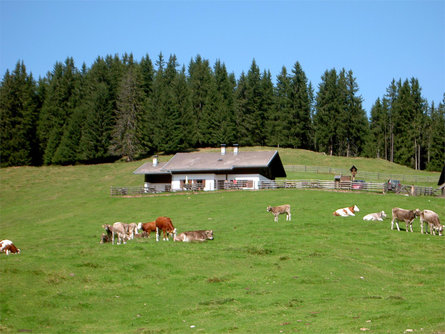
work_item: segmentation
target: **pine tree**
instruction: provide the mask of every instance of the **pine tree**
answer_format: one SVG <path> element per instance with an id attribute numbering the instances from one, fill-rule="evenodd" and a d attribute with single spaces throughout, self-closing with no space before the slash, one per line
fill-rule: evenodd
<path id="1" fill-rule="evenodd" d="M 277 83 L 275 89 L 275 104 L 268 117 L 267 127 L 268 137 L 268 144 L 272 146 L 291 147 L 291 132 L 292 128 L 291 103 L 290 97 L 291 93 L 291 83 L 285 66 L 283 66 L 280 73 L 277 77 Z"/>
<path id="2" fill-rule="evenodd" d="M 67 58 L 64 64 L 60 63 L 56 63 L 53 72 L 49 75 L 48 80 L 49 84 L 45 100 L 40 113 L 38 128 L 38 134 L 43 153 L 43 163 L 47 164 L 51 164 L 54 155 L 59 145 L 67 123 L 73 111 L 76 107 L 80 100 L 79 87 L 79 73 L 75 66 L 72 58 Z"/>
<path id="3" fill-rule="evenodd" d="M 211 71 L 208 60 L 203 59 L 199 54 L 193 61 L 193 58 L 190 62 L 188 69 L 189 76 L 188 77 L 188 82 L 190 90 L 190 96 L 193 115 L 192 119 L 190 121 L 193 125 L 192 141 L 194 147 L 205 146 L 208 142 L 208 117 L 206 117 L 205 106 L 208 100 L 208 95 L 211 88 L 211 80 L 212 78 Z"/>
<path id="4" fill-rule="evenodd" d="M 212 107 L 208 109 L 213 111 L 211 113 L 212 116 L 209 120 L 210 131 L 209 132 L 209 142 L 211 146 L 217 146 L 223 143 L 233 143 L 235 140 L 235 134 L 236 130 L 235 123 L 234 100 L 235 79 L 233 74 L 229 75 L 224 64 L 219 61 L 216 61 L 212 77 L 212 83 L 209 96 L 209 100 Z"/>
<path id="5" fill-rule="evenodd" d="M 388 117 L 387 102 L 384 98 L 382 102 L 379 97 L 374 104 L 371 110 L 370 129 L 370 135 L 367 147 L 367 154 L 368 156 L 377 158 L 388 159 Z"/>
<path id="6" fill-rule="evenodd" d="M 299 62 L 296 62 L 292 71 L 290 96 L 289 97 L 291 102 L 292 116 L 292 132 L 290 136 L 290 145 L 295 148 L 300 148 L 309 149 L 311 146 L 310 134 L 312 126 L 311 121 L 311 114 L 310 95 L 306 76 Z"/>
<path id="7" fill-rule="evenodd" d="M 429 127 L 427 132 L 428 136 L 427 139 L 428 157 L 426 167 L 427 170 L 437 171 L 441 171 L 445 163 L 445 97 L 444 93 L 443 99 L 436 109 L 433 102 L 430 109 L 429 123 Z"/>
<path id="8" fill-rule="evenodd" d="M 347 121 L 345 124 L 350 124 L 346 128 L 346 139 L 347 143 L 346 152 L 346 156 L 359 156 L 363 151 L 365 146 L 365 142 L 368 135 L 368 121 L 365 110 L 362 107 L 362 97 L 357 95 L 359 89 L 352 71 L 350 70 L 346 75 L 346 102 L 345 106 Z"/>
<path id="9" fill-rule="evenodd" d="M 1 153 L 1 166 L 6 166 L 29 165 L 38 163 L 38 157 L 35 153 L 38 152 L 38 143 L 36 139 L 36 124 L 38 112 L 38 103 L 36 91 L 36 85 L 31 75 L 26 74 L 26 68 L 23 62 L 18 62 L 14 70 L 11 74 L 7 71 L 0 86 L 0 131 Z"/>
<path id="10" fill-rule="evenodd" d="M 319 86 L 319 90 L 316 97 L 316 112 L 314 116 L 315 136 L 316 144 L 319 151 L 322 151 L 331 155 L 337 154 L 338 146 L 338 136 L 337 132 L 340 125 L 339 116 L 342 112 L 341 106 L 339 102 L 338 82 L 337 73 L 335 69 L 326 72 L 321 76 L 322 81 Z"/>
<path id="11" fill-rule="evenodd" d="M 114 154 L 122 157 L 131 162 L 137 156 L 142 153 L 141 143 L 138 136 L 138 123 L 143 115 L 144 96 L 143 92 L 141 76 L 136 66 L 130 65 L 122 78 L 118 92 L 116 116 L 116 122 L 112 132 L 112 137 L 110 150 Z"/>

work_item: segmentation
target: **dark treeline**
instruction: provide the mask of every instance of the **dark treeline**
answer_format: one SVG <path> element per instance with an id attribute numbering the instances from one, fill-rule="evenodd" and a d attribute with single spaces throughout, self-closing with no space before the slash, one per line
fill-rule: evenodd
<path id="1" fill-rule="evenodd" d="M 441 170 L 445 160 L 445 99 L 437 106 L 428 103 L 421 95 L 421 88 L 417 79 L 392 81 L 385 94 L 374 103 L 369 121 L 363 108 L 358 85 L 352 71 L 331 69 L 323 74 L 316 93 L 298 61 L 290 70 L 283 67 L 274 84 L 269 71 L 261 71 L 254 59 L 247 73 L 242 73 L 238 79 L 218 60 L 213 66 L 198 54 L 187 66 L 178 64 L 176 56 L 172 54 L 167 61 L 161 53 L 154 62 L 146 55 L 138 63 L 131 55 L 98 57 L 89 69 L 84 63 L 81 69 L 77 69 L 72 58 L 68 58 L 64 63 L 58 62 L 47 76 L 36 81 L 27 71 L 23 62 L 18 62 L 13 72 L 6 71 L 0 87 L 1 166 L 97 163 L 123 158 L 130 160 L 141 158 L 157 152 L 169 153 L 202 147 L 236 143 L 242 146 L 264 145 L 307 149 L 343 156 L 362 156 L 382 158 L 418 169 Z"/>

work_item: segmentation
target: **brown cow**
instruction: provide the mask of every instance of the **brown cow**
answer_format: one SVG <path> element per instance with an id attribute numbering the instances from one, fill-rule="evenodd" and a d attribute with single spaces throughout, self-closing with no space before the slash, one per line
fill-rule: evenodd
<path id="1" fill-rule="evenodd" d="M 419 209 L 413 210 L 409 210 L 398 208 L 392 208 L 392 213 L 391 230 L 393 230 L 395 220 L 398 231 L 400 231 L 399 224 L 398 226 L 398 221 L 404 221 L 406 225 L 406 232 L 408 232 L 408 226 L 410 227 L 410 231 L 413 232 L 412 223 L 414 219 L 418 216 L 420 216 L 420 211 Z"/>
<path id="2" fill-rule="evenodd" d="M 156 222 L 148 222 L 146 223 L 139 223 L 138 225 L 138 229 L 142 230 L 142 231 L 146 232 L 149 238 L 151 232 L 156 232 Z"/>
<path id="3" fill-rule="evenodd" d="M 272 213 L 274 216 L 274 221 L 277 222 L 278 222 L 278 216 L 281 214 L 286 214 L 286 221 L 289 220 L 290 222 L 291 218 L 291 209 L 289 204 L 284 204 L 286 205 L 276 206 L 275 207 L 269 206 L 267 208 L 267 212 L 272 212 Z"/>
<path id="4" fill-rule="evenodd" d="M 168 217 L 158 217 L 155 222 L 156 224 L 156 241 L 159 241 L 159 238 L 160 230 L 164 231 L 163 232 L 163 238 L 164 242 L 169 240 L 169 235 L 172 234 L 174 239 L 174 236 L 176 236 L 176 230 L 173 225 L 171 219 Z"/>
<path id="5" fill-rule="evenodd" d="M 16 247 L 13 243 L 12 241 L 8 240 L 4 239 L 6 240 L 0 240 L 0 252 L 5 252 L 7 256 L 9 253 L 18 254 L 22 251 Z"/>

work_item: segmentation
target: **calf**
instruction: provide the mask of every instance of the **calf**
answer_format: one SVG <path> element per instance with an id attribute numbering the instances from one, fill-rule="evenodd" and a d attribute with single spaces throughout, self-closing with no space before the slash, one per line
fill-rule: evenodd
<path id="1" fill-rule="evenodd" d="M 116 244 L 120 244 L 123 242 L 125 245 L 126 243 L 126 242 L 129 238 L 127 232 L 129 227 L 124 225 L 129 225 L 119 222 L 117 222 L 113 224 L 112 229 L 112 244 L 114 244 L 115 237 L 116 235 L 118 239 L 118 243 Z"/>
<path id="2" fill-rule="evenodd" d="M 404 221 L 406 225 L 406 232 L 408 232 L 408 226 L 410 227 L 410 231 L 413 232 L 412 225 L 412 223 L 415 218 L 420 215 L 420 211 L 419 209 L 413 210 L 407 210 L 399 208 L 392 208 L 392 213 L 391 230 L 393 230 L 395 220 L 398 231 L 400 231 L 399 224 L 398 226 L 398 221 Z"/>
<path id="3" fill-rule="evenodd" d="M 104 228 L 107 234 L 103 233 L 102 234 L 100 242 L 101 244 L 109 242 L 113 241 L 112 240 L 112 226 L 108 224 L 104 224 L 103 226 L 102 224 L 102 228 Z"/>
<path id="4" fill-rule="evenodd" d="M 363 219 L 363 220 L 368 221 L 384 221 L 382 220 L 386 218 L 386 215 L 384 211 L 383 211 L 376 213 L 372 213 L 364 216 Z"/>
<path id="5" fill-rule="evenodd" d="M 163 238 L 164 242 L 169 240 L 169 235 L 172 234 L 174 239 L 176 235 L 176 230 L 173 225 L 171 219 L 168 217 L 158 217 L 155 222 L 156 224 L 156 241 L 159 241 L 159 236 L 161 229 L 163 233 Z"/>
<path id="6" fill-rule="evenodd" d="M 138 229 L 142 230 L 144 232 L 150 237 L 150 233 L 152 232 L 156 232 L 156 222 L 148 222 L 146 223 L 139 223 L 138 225 Z"/>
<path id="7" fill-rule="evenodd" d="M 440 223 L 439 217 L 438 214 L 431 210 L 424 210 L 420 212 L 420 219 L 421 233 L 423 234 L 424 223 L 428 223 L 429 229 L 431 234 L 435 235 L 435 230 L 439 230 L 438 231 L 440 237 L 442 235 L 443 227 Z"/>
<path id="8" fill-rule="evenodd" d="M 213 240 L 213 231 L 211 230 L 200 230 L 196 231 L 190 231 L 181 233 L 177 236 L 174 237 L 174 241 L 180 241 L 184 242 L 199 241 L 201 242 L 207 240 Z"/>
<path id="9" fill-rule="evenodd" d="M 125 229 L 126 227 L 126 232 L 128 235 L 130 240 L 134 239 L 134 236 L 138 234 L 138 224 L 134 223 L 129 223 L 131 224 L 124 224 Z"/>
<path id="10" fill-rule="evenodd" d="M 286 214 L 286 221 L 291 220 L 291 213 L 290 209 L 291 209 L 289 204 L 285 204 L 287 205 L 274 206 L 276 207 L 268 206 L 267 208 L 267 212 L 272 212 L 272 213 L 274 216 L 274 221 L 277 222 L 278 222 L 278 216 L 281 214 Z"/>
<path id="11" fill-rule="evenodd" d="M 0 252 L 5 252 L 7 256 L 9 253 L 18 254 L 22 251 L 16 247 L 11 240 L 6 240 L 6 239 L 4 240 L 0 240 Z"/>
<path id="12" fill-rule="evenodd" d="M 333 212 L 333 215 L 336 216 L 341 216 L 345 217 L 348 216 L 355 216 L 355 212 L 359 212 L 360 211 L 359 209 L 355 204 L 354 206 L 343 208 L 337 210 Z"/>

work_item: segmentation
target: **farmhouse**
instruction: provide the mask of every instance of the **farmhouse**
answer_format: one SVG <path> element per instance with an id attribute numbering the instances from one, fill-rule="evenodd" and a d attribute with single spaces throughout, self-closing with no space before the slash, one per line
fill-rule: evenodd
<path id="1" fill-rule="evenodd" d="M 286 176 L 278 151 L 260 151 L 240 152 L 236 145 L 232 152 L 227 152 L 223 144 L 221 152 L 207 153 L 177 153 L 167 162 L 158 162 L 156 155 L 152 162 L 148 162 L 139 167 L 133 174 L 141 174 L 145 176 L 144 188 L 148 191 L 157 191 L 201 190 L 210 191 L 229 188 L 250 189 L 258 189 L 261 182 L 273 180 L 277 177 L 282 177 Z"/>

